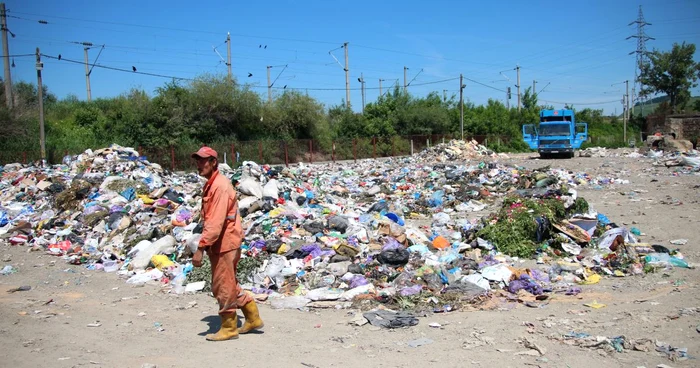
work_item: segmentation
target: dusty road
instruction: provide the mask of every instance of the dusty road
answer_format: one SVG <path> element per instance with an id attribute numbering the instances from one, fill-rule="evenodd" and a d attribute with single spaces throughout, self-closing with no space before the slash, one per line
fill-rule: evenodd
<path id="1" fill-rule="evenodd" d="M 532 309 L 521 305 L 504 305 L 493 311 L 462 311 L 426 316 L 416 327 L 394 330 L 380 330 L 367 325 L 361 327 L 349 325 L 351 310 L 277 311 L 263 305 L 260 311 L 266 324 L 264 333 L 242 336 L 239 340 L 214 343 L 205 341 L 203 335 L 217 329 L 216 303 L 209 295 L 170 295 L 158 286 L 131 287 L 115 275 L 66 264 L 62 259 L 48 255 L 27 252 L 27 248 L 2 245 L 0 255 L 20 271 L 16 274 L 0 276 L 0 342 L 2 348 L 1 367 L 141 367 L 147 362 L 158 367 L 199 367 L 216 366 L 239 367 L 520 367 L 529 366 L 552 367 L 655 367 L 662 363 L 672 367 L 698 367 L 700 363 L 696 358 L 672 363 L 665 354 L 654 351 L 629 351 L 608 353 L 601 349 L 571 346 L 551 338 L 572 332 L 611 337 L 622 335 L 631 339 L 647 338 L 688 349 L 688 355 L 700 358 L 700 301 L 698 269 L 678 269 L 635 277 L 605 278 L 597 285 L 585 286 L 579 296 L 557 296 L 543 308 Z M 579 191 L 595 208 L 617 223 L 638 227 L 644 234 L 641 241 L 672 247 L 670 239 L 686 238 L 689 243 L 678 247 L 690 263 L 700 264 L 700 176 L 671 176 L 672 169 L 653 168 L 649 159 L 613 158 L 577 158 L 570 160 L 536 160 L 520 155 L 507 161 L 533 168 L 546 164 L 597 175 L 610 175 L 630 180 L 631 184 Z M 519 341 L 525 337 L 542 348 L 544 355 L 537 357 Z M 411 348 L 407 342 L 421 338 L 431 339 L 432 343 Z M 593 310 L 582 305 L 595 300 L 608 306 Z M 23 285 L 30 285 L 32 290 L 13 293 L 5 291 Z M 434 321 L 442 327 L 429 327 Z"/>

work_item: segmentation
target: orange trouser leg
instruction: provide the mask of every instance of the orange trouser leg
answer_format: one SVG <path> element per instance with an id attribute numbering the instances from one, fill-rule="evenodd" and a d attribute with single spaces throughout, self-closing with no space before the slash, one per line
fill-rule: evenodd
<path id="1" fill-rule="evenodd" d="M 212 267 L 212 291 L 219 304 L 219 315 L 226 314 L 235 313 L 237 309 L 252 301 L 252 297 L 243 291 L 237 281 L 236 276 L 236 272 L 237 264 L 240 259 L 241 253 L 239 248 L 234 250 L 218 254 L 208 252 Z"/>

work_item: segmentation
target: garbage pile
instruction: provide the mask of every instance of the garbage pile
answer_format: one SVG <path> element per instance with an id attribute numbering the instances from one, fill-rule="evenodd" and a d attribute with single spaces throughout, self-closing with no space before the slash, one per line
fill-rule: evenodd
<path id="1" fill-rule="evenodd" d="M 260 300 L 269 300 L 273 308 L 346 307 L 358 302 L 367 307 L 381 303 L 401 309 L 447 312 L 470 306 L 487 307 L 496 296 L 534 306 L 554 293 L 574 295 L 581 291 L 579 286 L 598 282 L 602 275 L 634 275 L 666 267 L 689 267 L 679 252 L 661 246 L 638 243 L 633 233 L 593 211 L 575 189 L 582 185 L 619 185 L 629 181 L 619 178 L 604 178 L 546 167 L 533 170 L 491 162 L 425 165 L 421 156 L 383 162 L 369 161 L 334 169 L 329 165 L 274 167 L 244 161 L 235 171 L 223 163 L 219 169 L 232 180 L 240 194 L 239 209 L 244 219 L 245 238 L 239 272 L 240 282 Z M 61 165 L 45 168 L 15 164 L 2 167 L 0 186 L 0 241 L 51 254 L 88 269 L 115 272 L 132 284 L 157 282 L 177 293 L 207 290 L 211 268 L 194 269 L 189 261 L 199 239 L 202 178 L 193 173 L 182 175 L 171 173 L 141 156 L 133 149 L 115 146 L 66 158 Z M 491 207 L 497 209 L 492 215 L 470 220 L 467 214 Z M 410 316 L 396 315 L 396 324 L 413 323 Z M 522 259 L 536 260 L 532 267 L 522 268 Z"/>
<path id="2" fill-rule="evenodd" d="M 456 140 L 452 140 L 447 143 L 442 143 L 426 149 L 419 153 L 417 157 L 422 160 L 428 162 L 444 162 L 463 161 L 486 156 L 494 158 L 509 158 L 505 153 L 498 154 L 481 145 L 475 140 L 468 141 Z"/>
<path id="3" fill-rule="evenodd" d="M 677 167 L 683 167 L 688 173 L 693 172 L 700 172 L 700 156 L 696 150 L 692 150 L 687 152 L 674 152 L 666 154 L 658 155 L 655 158 L 654 166 Z"/>
<path id="4" fill-rule="evenodd" d="M 581 150 L 578 151 L 579 155 L 579 157 L 602 157 L 617 156 L 617 154 L 610 152 L 604 147 L 591 147 Z"/>

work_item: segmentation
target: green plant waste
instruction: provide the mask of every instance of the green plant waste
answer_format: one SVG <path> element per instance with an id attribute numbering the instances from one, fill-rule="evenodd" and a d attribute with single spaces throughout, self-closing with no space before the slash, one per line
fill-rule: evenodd
<path id="1" fill-rule="evenodd" d="M 500 210 L 484 219 L 485 223 L 484 228 L 477 233 L 478 236 L 493 243 L 498 251 L 508 255 L 528 258 L 533 256 L 545 241 L 538 242 L 538 218 L 543 219 L 550 223 L 558 223 L 576 213 L 586 213 L 589 208 L 587 201 L 579 197 L 569 209 L 565 208 L 564 202 L 556 198 L 537 199 L 514 196 L 504 198 L 503 204 Z"/>

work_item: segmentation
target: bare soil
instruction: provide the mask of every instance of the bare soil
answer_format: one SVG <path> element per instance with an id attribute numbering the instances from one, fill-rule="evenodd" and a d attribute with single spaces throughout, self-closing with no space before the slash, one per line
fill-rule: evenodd
<path id="1" fill-rule="evenodd" d="M 606 277 L 598 284 L 584 287 L 579 296 L 556 296 L 543 309 L 504 304 L 491 311 L 460 311 L 426 316 L 416 327 L 394 330 L 381 330 L 368 325 L 360 327 L 348 324 L 353 315 L 351 310 L 272 310 L 266 304 L 259 307 L 266 326 L 264 332 L 242 336 L 236 341 L 208 342 L 203 337 L 218 328 L 217 305 L 209 295 L 171 295 L 157 285 L 132 287 L 112 273 L 97 272 L 66 264 L 62 259 L 48 255 L 28 252 L 26 247 L 0 246 L 0 254 L 20 272 L 0 278 L 0 367 L 140 367 L 147 362 L 158 367 L 199 367 L 216 366 L 239 367 L 519 367 L 529 366 L 552 367 L 655 367 L 660 364 L 675 367 L 700 367 L 697 359 L 674 362 L 652 348 L 649 352 L 627 350 L 609 353 L 602 349 L 571 346 L 551 338 L 574 331 L 610 337 L 621 336 L 632 339 L 648 338 L 688 349 L 689 356 L 700 357 L 700 313 L 682 309 L 700 307 L 699 269 L 676 269 L 634 277 Z M 619 157 L 536 160 L 528 155 L 517 155 L 506 161 L 533 168 L 546 165 L 629 179 L 631 184 L 578 190 L 594 207 L 618 224 L 638 227 L 643 232 L 642 241 L 672 247 L 668 240 L 682 238 L 690 240 L 686 245 L 678 246 L 689 262 L 700 263 L 699 175 L 671 176 L 672 169 L 652 167 L 650 160 Z M 525 337 L 543 349 L 543 356 L 517 355 L 521 352 L 535 354 L 518 341 Z M 420 338 L 430 339 L 433 343 L 411 348 L 407 342 Z M 32 290 L 10 293 L 5 290 L 29 284 Z M 605 304 L 605 308 L 593 309 L 582 305 L 594 301 Z M 434 321 L 442 327 L 429 327 Z"/>

